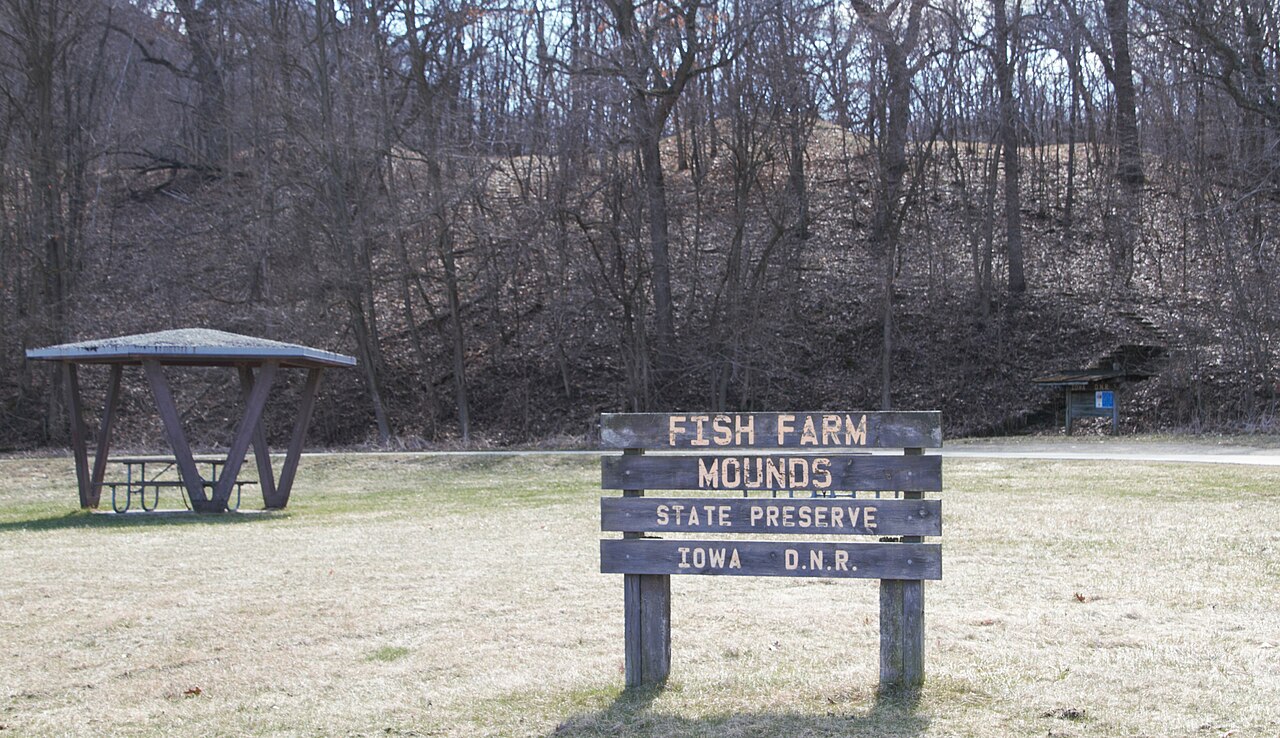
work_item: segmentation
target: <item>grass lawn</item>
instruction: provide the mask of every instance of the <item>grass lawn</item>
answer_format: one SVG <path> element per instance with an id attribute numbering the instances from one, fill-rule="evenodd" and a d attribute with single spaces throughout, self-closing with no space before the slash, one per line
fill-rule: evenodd
<path id="1" fill-rule="evenodd" d="M 944 580 L 926 584 L 927 683 L 917 703 L 876 700 L 878 598 L 874 581 L 673 577 L 673 671 L 665 691 L 623 696 L 622 576 L 598 574 L 598 462 L 589 457 L 453 458 L 342 455 L 304 459 L 289 511 L 262 515 L 152 518 L 71 513 L 76 500 L 70 459 L 0 460 L 0 735 L 150 735 L 913 736 L 1274 736 L 1280 734 L 1280 468 L 950 459 L 944 464 Z M 178 502 L 170 489 L 161 507 Z"/>

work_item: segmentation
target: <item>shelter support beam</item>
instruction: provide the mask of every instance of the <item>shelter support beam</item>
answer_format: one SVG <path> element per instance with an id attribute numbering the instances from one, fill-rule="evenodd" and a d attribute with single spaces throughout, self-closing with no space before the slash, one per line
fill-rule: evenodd
<path id="1" fill-rule="evenodd" d="M 90 486 L 91 491 L 92 507 L 97 507 L 100 501 L 101 489 L 109 453 L 110 441 L 121 383 L 122 367 L 114 364 L 111 368 L 110 378 L 98 435 Z"/>
<path id="2" fill-rule="evenodd" d="M 266 499 L 266 489 L 264 486 L 264 504 L 267 509 L 280 509 L 287 505 L 314 406 L 322 372 L 321 368 L 315 367 L 310 369 L 303 391 L 290 443 L 277 485 L 272 499 Z"/>
<path id="3" fill-rule="evenodd" d="M 76 472 L 80 504 L 82 509 L 93 508 L 98 505 L 98 497 L 92 485 L 88 466 L 86 430 L 83 417 L 81 396 L 76 365 L 69 362 L 63 362 L 64 384 L 70 419 L 70 434 Z"/>
<path id="4" fill-rule="evenodd" d="M 278 368 L 278 362 L 265 362 L 253 386 L 242 418 L 235 434 L 225 462 L 221 476 L 215 486 L 213 493 L 213 507 L 219 510 L 226 509 L 232 489 L 237 479 L 246 454 L 254 435 L 259 429 L 260 419 Z"/>
<path id="5" fill-rule="evenodd" d="M 204 493 L 204 481 L 197 469 L 193 455 L 181 424 L 181 420 L 161 364 L 155 360 L 147 360 L 142 363 L 169 440 L 193 510 L 197 512 L 220 512 Z"/>
<path id="6" fill-rule="evenodd" d="M 274 473 L 261 417 L 259 418 L 252 436 L 252 443 L 259 480 L 259 484 L 263 494 L 264 506 L 271 500 L 275 498 L 276 493 Z M 242 399 L 247 413 L 250 402 L 250 396 L 254 386 L 254 376 L 252 368 L 247 365 L 238 365 L 238 371 L 242 393 Z"/>

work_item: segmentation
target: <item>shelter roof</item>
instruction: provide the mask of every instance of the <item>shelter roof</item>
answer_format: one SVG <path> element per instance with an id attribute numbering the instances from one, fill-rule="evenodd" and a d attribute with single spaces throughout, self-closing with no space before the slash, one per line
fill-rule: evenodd
<path id="1" fill-rule="evenodd" d="M 1114 380 L 1136 380 L 1148 378 L 1149 374 L 1121 369 L 1086 369 L 1084 370 L 1066 370 L 1035 378 L 1030 381 L 1034 383 L 1050 386 L 1086 386 L 1093 383 Z"/>
<path id="2" fill-rule="evenodd" d="M 144 360 L 156 360 L 165 365 L 216 366 L 277 361 L 287 367 L 350 367 L 356 364 L 356 358 L 310 347 L 215 330 L 188 328 L 91 340 L 28 350 L 25 355 L 30 359 L 92 364 L 139 364 Z"/>

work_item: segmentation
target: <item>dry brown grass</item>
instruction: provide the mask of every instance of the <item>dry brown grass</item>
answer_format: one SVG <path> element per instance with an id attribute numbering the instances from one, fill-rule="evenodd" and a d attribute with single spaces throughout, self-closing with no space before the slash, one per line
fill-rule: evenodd
<path id="1" fill-rule="evenodd" d="M 153 521 L 66 513 L 74 501 L 68 460 L 4 460 L 0 511 L 0 735 L 122 734 L 135 735 L 869 735 L 1277 735 L 1280 720 L 1280 470 L 1199 466 L 954 460 L 946 463 L 944 581 L 927 585 L 927 685 L 918 703 L 876 702 L 876 592 L 874 583 L 678 577 L 674 584 L 674 677 L 663 693 L 622 696 L 621 577 L 598 574 L 598 468 L 590 458 L 452 459 L 341 456 L 306 460 L 293 507 L 283 515 Z"/>

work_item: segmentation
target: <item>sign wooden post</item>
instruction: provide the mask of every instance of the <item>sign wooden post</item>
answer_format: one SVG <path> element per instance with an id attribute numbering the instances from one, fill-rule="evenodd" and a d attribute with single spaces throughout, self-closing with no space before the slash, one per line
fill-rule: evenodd
<path id="1" fill-rule="evenodd" d="M 602 488 L 622 490 L 623 496 L 601 499 L 601 530 L 622 532 L 622 538 L 601 540 L 601 572 L 624 574 L 626 685 L 632 687 L 662 683 L 671 671 L 670 575 L 683 574 L 880 579 L 880 689 L 918 688 L 924 681 L 924 580 L 941 579 L 941 545 L 923 542 L 925 536 L 941 536 L 941 500 L 926 500 L 923 493 L 941 491 L 941 457 L 923 452 L 942 445 L 939 412 L 857 412 L 698 414 L 606 414 L 601 417 L 602 448 L 624 450 L 621 456 L 602 456 Z M 781 542 L 724 538 L 724 534 L 878 536 L 877 543 Z M 693 491 L 721 496 L 645 498 L 646 489 Z M 703 540 L 662 538 L 648 533 L 710 533 L 722 536 Z M 871 454 L 867 450 L 903 448 L 903 455 Z M 682 452 L 668 455 L 645 455 L 646 449 Z M 903 497 L 879 498 L 885 492 L 901 492 Z M 857 493 L 871 491 L 878 496 L 857 498 Z M 787 453 L 762 453 L 777 448 Z"/>
<path id="2" fill-rule="evenodd" d="M 660 574 L 626 573 L 624 577 L 625 676 L 627 687 L 661 683 L 667 678 L 670 668 L 670 575 Z M 624 499 L 643 497 L 645 489 L 623 489 Z M 644 533 L 628 531 L 623 533 L 624 540 L 642 538 Z M 629 448 L 623 454 L 629 457 L 643 455 L 643 449 Z"/>
<path id="3" fill-rule="evenodd" d="M 881 579 L 880 584 L 880 683 L 882 687 L 916 689 L 923 685 L 924 678 L 924 598 L 923 581 L 915 580 Z M 923 495 L 918 491 L 903 491 L 904 499 L 922 499 Z M 924 453 L 922 448 L 908 448 L 903 450 L 906 456 L 918 456 Z M 902 543 L 913 543 L 922 541 L 921 536 L 902 536 Z"/>

